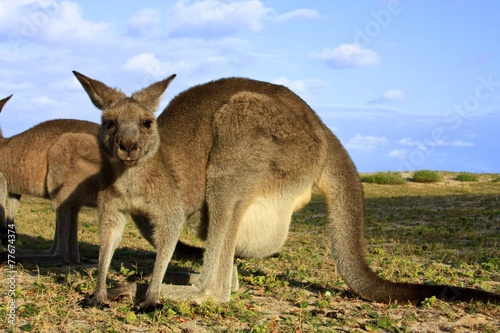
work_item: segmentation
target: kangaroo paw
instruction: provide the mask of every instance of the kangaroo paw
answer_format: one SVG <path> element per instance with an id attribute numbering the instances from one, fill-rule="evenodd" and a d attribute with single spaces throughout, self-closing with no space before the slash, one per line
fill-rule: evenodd
<path id="1" fill-rule="evenodd" d="M 120 298 L 128 297 L 133 298 L 138 296 L 135 295 L 139 292 L 145 294 L 146 289 L 143 284 L 132 283 L 128 283 L 130 284 L 121 285 L 107 290 L 107 296 L 108 300 L 116 300 Z"/>
<path id="2" fill-rule="evenodd" d="M 91 294 L 87 294 L 84 299 L 80 301 L 80 305 L 85 308 L 90 307 L 96 307 L 101 309 L 105 308 L 109 308 L 109 304 L 108 304 L 106 299 L 103 300 L 102 298 L 95 294 L 89 295 Z"/>
<path id="3" fill-rule="evenodd" d="M 144 301 L 146 302 L 142 302 L 134 311 L 134 312 L 139 313 L 147 313 L 152 312 L 158 310 L 160 310 L 165 306 L 159 302 L 154 302 Z"/>

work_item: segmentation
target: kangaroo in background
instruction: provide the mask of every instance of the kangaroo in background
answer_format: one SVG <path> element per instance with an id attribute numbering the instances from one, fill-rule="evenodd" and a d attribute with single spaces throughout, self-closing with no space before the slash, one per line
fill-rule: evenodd
<path id="1" fill-rule="evenodd" d="M 354 164 L 338 140 L 308 105 L 295 94 L 283 86 L 242 78 L 226 78 L 193 87 L 175 97 L 156 120 L 154 114 L 161 97 L 175 76 L 153 84 L 127 97 L 124 93 L 101 82 L 74 72 L 95 106 L 103 112 L 99 140 L 103 163 L 101 171 L 101 189 L 98 199 L 100 230 L 99 272 L 95 293 L 86 300 L 93 306 L 125 294 L 134 295 L 143 301 L 139 306 L 144 309 L 158 305 L 161 297 L 198 302 L 211 298 L 215 302 L 230 301 L 230 292 L 238 287 L 234 279 L 236 268 L 233 264 L 235 256 L 262 258 L 277 252 L 286 241 L 292 213 L 309 202 L 314 184 L 321 191 L 327 204 L 332 253 L 338 272 L 354 292 L 364 299 L 379 302 L 418 302 L 432 296 L 447 300 L 500 302 L 500 295 L 480 290 L 442 285 L 428 285 L 390 282 L 379 277 L 367 265 L 363 246 L 364 202 L 362 185 Z M 157 256 L 149 286 L 130 284 L 106 290 L 106 275 L 114 251 L 120 241 L 124 225 L 124 212 L 132 212 L 150 219 Z M 200 278 L 190 286 L 162 285 L 161 280 L 169 262 L 181 229 L 185 222 L 207 241 Z"/>
<path id="2" fill-rule="evenodd" d="M 98 187 L 97 175 L 100 163 L 100 156 L 97 146 L 98 125 L 91 122 L 75 120 L 52 120 L 40 124 L 9 138 L 4 138 L 0 135 L 0 200 L 0 231 L 6 240 L 7 225 L 14 224 L 14 218 L 22 193 L 52 200 L 56 210 L 56 227 L 54 239 L 49 251 L 26 251 L 15 256 L 17 261 L 24 262 L 35 262 L 39 264 L 79 263 L 80 259 L 77 239 L 78 235 L 77 218 L 81 205 L 95 206 Z M 9 209 L 5 215 L 5 198 L 8 198 Z"/>
<path id="3" fill-rule="evenodd" d="M 6 246 L 8 237 L 7 225 L 14 222 L 10 220 L 11 216 L 12 216 L 10 210 L 7 216 L 9 216 L 9 220 L 7 220 L 5 209 L 5 203 L 7 199 L 8 195 L 7 184 L 7 180 L 4 175 L 0 172 L 0 239 L 2 244 Z M 0 100 L 0 112 L 2 111 L 3 107 L 10 99 L 12 95 Z M 3 138 L 3 134 L 0 127 L 0 138 Z"/>

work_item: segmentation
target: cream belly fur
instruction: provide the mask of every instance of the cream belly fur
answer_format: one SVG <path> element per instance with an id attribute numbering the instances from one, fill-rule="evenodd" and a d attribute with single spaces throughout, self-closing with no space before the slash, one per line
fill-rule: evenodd
<path id="1" fill-rule="evenodd" d="M 247 258 L 260 258 L 269 256 L 278 252 L 286 241 L 293 212 L 300 209 L 310 201 L 311 195 L 311 189 L 310 187 L 297 196 L 292 193 L 278 194 L 265 197 L 259 197 L 249 206 L 244 215 L 238 233 L 235 255 L 240 257 Z"/>

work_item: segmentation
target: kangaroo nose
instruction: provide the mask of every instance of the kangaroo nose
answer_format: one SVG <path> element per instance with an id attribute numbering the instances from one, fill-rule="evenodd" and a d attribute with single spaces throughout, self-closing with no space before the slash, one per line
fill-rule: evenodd
<path id="1" fill-rule="evenodd" d="M 120 150 L 125 151 L 128 153 L 133 152 L 131 151 L 137 150 L 138 147 L 137 142 L 128 140 L 121 140 L 119 144 L 119 146 Z"/>

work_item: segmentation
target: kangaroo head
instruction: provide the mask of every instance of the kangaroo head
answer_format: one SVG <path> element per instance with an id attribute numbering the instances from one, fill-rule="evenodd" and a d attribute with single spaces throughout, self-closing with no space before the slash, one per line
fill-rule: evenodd
<path id="1" fill-rule="evenodd" d="M 2 111 L 3 107 L 9 100 L 13 95 L 11 95 L 5 98 L 0 100 L 0 112 Z"/>
<path id="2" fill-rule="evenodd" d="M 161 97 L 171 82 L 175 78 L 175 74 L 164 80 L 155 83 L 141 90 L 134 93 L 129 97 L 117 89 L 108 87 L 103 83 L 85 76 L 75 71 L 75 75 L 80 82 L 95 106 L 102 111 L 102 120 L 99 135 L 99 142 L 102 153 L 111 163 L 119 163 L 128 166 L 136 165 L 149 159 L 155 155 L 159 147 L 160 142 L 156 119 L 154 113 L 158 107 Z"/>
<path id="3" fill-rule="evenodd" d="M 2 111 L 3 107 L 12 96 L 12 95 L 9 96 L 1 100 L 0 101 L 0 112 Z M 1 128 L 0 129 L 0 138 L 3 138 L 3 134 Z"/>

